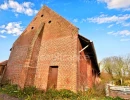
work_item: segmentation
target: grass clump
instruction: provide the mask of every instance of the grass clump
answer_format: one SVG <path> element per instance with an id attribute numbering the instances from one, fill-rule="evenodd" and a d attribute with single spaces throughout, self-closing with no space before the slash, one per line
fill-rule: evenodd
<path id="1" fill-rule="evenodd" d="M 0 88 L 0 92 L 7 94 L 11 95 L 9 96 L 18 97 L 23 97 L 23 94 L 21 90 L 18 90 L 17 85 L 13 85 L 7 84 L 8 85 L 4 85 Z"/>
<path id="2" fill-rule="evenodd" d="M 21 98 L 25 98 L 29 96 L 34 96 L 32 95 L 38 94 L 43 91 L 39 91 L 34 87 L 25 87 L 23 90 L 19 89 L 17 85 L 5 84 L 7 85 L 3 85 L 0 89 L 0 92 L 3 93 L 7 94 L 14 97 Z"/>
<path id="3" fill-rule="evenodd" d="M 63 89 L 62 89 L 58 92 L 60 93 L 60 97 L 65 98 L 76 99 L 78 96 L 79 95 L 69 90 Z"/>

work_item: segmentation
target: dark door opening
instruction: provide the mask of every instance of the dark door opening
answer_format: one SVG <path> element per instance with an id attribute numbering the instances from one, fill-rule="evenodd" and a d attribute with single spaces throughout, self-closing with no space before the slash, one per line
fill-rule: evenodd
<path id="1" fill-rule="evenodd" d="M 58 71 L 58 66 L 50 66 L 49 69 L 48 80 L 47 89 L 56 89 L 57 85 L 57 81 Z"/>

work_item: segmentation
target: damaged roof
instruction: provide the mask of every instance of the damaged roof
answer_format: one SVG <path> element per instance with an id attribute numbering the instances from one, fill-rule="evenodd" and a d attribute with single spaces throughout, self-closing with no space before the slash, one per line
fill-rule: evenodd
<path id="1" fill-rule="evenodd" d="M 89 56 L 91 60 L 94 64 L 95 67 L 94 67 L 99 74 L 100 76 L 100 71 L 99 67 L 96 53 L 93 42 L 90 40 L 86 38 L 79 34 L 78 35 L 79 39 L 83 41 L 81 44 L 83 47 L 87 45 L 90 45 L 88 47 L 88 51 L 84 53 L 88 55 L 89 55 Z"/>

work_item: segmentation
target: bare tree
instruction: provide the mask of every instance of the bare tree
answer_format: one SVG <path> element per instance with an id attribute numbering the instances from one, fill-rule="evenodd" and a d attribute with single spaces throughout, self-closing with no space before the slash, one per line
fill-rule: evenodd
<path id="1" fill-rule="evenodd" d="M 114 77 L 115 76 L 122 77 L 123 75 L 122 70 L 124 65 L 123 58 L 122 57 L 112 56 L 114 57 L 109 57 L 102 60 L 101 64 L 103 68 L 104 71 L 110 74 Z"/>
<path id="2" fill-rule="evenodd" d="M 104 71 L 111 75 L 112 75 L 113 71 L 112 67 L 111 58 L 106 58 L 102 60 L 101 63 L 100 63 L 103 68 Z"/>
<path id="3" fill-rule="evenodd" d="M 124 65 L 125 69 L 124 72 L 125 70 L 125 75 L 128 76 L 130 76 L 130 54 L 129 54 L 125 56 L 124 57 Z"/>
<path id="4" fill-rule="evenodd" d="M 109 74 L 114 78 L 119 79 L 121 82 L 122 84 L 122 79 L 126 77 L 129 77 L 130 75 L 130 53 L 129 55 L 123 56 L 116 56 L 105 58 L 101 61 L 101 66 L 103 67 L 103 71 Z"/>

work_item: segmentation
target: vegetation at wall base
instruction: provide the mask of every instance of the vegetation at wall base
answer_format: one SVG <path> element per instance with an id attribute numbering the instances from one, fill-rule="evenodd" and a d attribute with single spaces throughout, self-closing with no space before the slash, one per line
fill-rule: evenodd
<path id="1" fill-rule="evenodd" d="M 26 100 L 122 100 L 121 98 L 117 98 L 105 97 L 104 93 L 100 92 L 102 91 L 97 91 L 98 89 L 94 87 L 93 89 L 90 89 L 86 92 L 80 92 L 80 91 L 77 93 L 75 93 L 69 90 L 64 89 L 58 90 L 51 89 L 45 92 L 45 91 L 38 90 L 34 87 L 27 87 L 22 90 L 20 89 L 18 89 L 17 85 L 13 85 L 8 84 L 4 85 L 1 87 L 0 88 L 0 93 L 8 94 L 8 95 L 19 98 Z"/>

